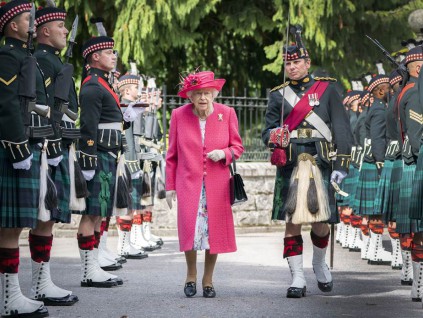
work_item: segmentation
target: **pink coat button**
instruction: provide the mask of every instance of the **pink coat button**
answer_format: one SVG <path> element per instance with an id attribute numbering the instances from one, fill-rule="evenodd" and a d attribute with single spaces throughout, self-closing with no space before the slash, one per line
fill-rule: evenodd
<path id="1" fill-rule="evenodd" d="M 206 176 L 207 174 L 207 172 L 203 172 L 203 175 Z"/>

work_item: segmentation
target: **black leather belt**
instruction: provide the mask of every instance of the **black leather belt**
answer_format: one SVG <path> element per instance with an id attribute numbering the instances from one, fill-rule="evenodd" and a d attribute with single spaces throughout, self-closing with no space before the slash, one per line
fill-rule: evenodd
<path id="1" fill-rule="evenodd" d="M 32 126 L 26 127 L 26 133 L 29 138 L 42 138 L 49 137 L 54 135 L 53 129 L 51 125 L 46 125 L 48 126 L 42 126 L 36 127 Z"/>
<path id="2" fill-rule="evenodd" d="M 62 138 L 67 139 L 80 139 L 81 137 L 80 129 L 64 128 L 62 128 Z"/>

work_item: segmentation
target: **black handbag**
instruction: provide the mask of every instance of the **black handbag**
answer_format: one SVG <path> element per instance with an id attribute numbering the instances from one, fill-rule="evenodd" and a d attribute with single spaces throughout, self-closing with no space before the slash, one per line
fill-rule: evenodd
<path id="1" fill-rule="evenodd" d="M 232 206 L 240 204 L 247 201 L 248 199 L 246 192 L 245 192 L 243 180 L 240 174 L 237 173 L 236 168 L 236 161 L 233 152 L 231 148 L 232 159 L 232 163 L 229 167 L 231 175 L 230 180 L 230 201 Z"/>

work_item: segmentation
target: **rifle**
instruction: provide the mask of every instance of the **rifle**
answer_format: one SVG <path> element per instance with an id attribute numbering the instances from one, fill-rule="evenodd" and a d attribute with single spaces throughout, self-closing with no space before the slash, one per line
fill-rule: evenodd
<path id="1" fill-rule="evenodd" d="M 69 92 L 73 83 L 73 75 L 74 69 L 73 65 L 68 63 L 69 59 L 72 57 L 72 53 L 73 47 L 75 43 L 75 39 L 77 31 L 79 19 L 78 14 L 74 20 L 71 31 L 67 49 L 66 52 L 65 64 L 61 70 L 57 75 L 55 82 L 55 94 L 54 98 L 55 102 L 54 108 L 52 112 L 53 121 L 59 124 L 62 120 L 63 114 L 67 115 L 70 119 L 74 121 L 78 118 L 78 114 L 74 112 L 69 109 Z"/>
<path id="2" fill-rule="evenodd" d="M 403 88 L 408 81 L 408 79 L 409 75 L 405 65 L 402 63 L 398 63 L 392 56 L 381 44 L 378 40 L 374 39 L 367 35 L 365 36 L 376 45 L 382 52 L 389 61 L 397 68 L 403 79 L 402 82 L 402 86 Z"/>

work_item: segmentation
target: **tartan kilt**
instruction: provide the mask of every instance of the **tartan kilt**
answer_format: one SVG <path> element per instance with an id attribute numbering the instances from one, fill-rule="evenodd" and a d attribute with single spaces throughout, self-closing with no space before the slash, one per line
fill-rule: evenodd
<path id="1" fill-rule="evenodd" d="M 277 168 L 276 180 L 275 181 L 272 215 L 272 220 L 286 220 L 286 215 L 284 211 L 284 201 L 288 194 L 290 180 L 294 167 L 289 167 L 287 170 L 284 166 L 283 168 Z M 329 202 L 331 213 L 331 218 L 325 222 L 330 223 L 339 223 L 339 215 L 336 211 L 335 191 L 333 189 L 330 185 L 330 176 L 331 172 L 330 169 L 321 169 L 319 168 L 322 174 L 322 178 L 328 192 Z"/>
<path id="2" fill-rule="evenodd" d="M 35 228 L 37 224 L 39 199 L 40 177 L 41 147 L 37 144 L 31 144 L 33 156 L 31 167 L 29 170 L 13 169 L 12 163 L 9 159 L 6 151 L 0 147 L 0 201 L 1 217 L 0 228 Z"/>
<path id="3" fill-rule="evenodd" d="M 385 215 L 388 213 L 387 208 L 387 202 L 389 194 L 389 190 L 391 185 L 391 178 L 393 163 L 393 161 L 385 160 L 384 163 L 384 167 L 383 167 L 374 201 L 374 215 L 381 215 L 379 214 Z"/>
<path id="4" fill-rule="evenodd" d="M 349 205 L 348 205 L 353 211 L 354 213 L 355 209 L 355 199 L 357 191 L 359 177 L 360 175 L 360 171 L 357 167 L 350 165 L 350 169 L 353 168 L 354 170 L 354 175 L 352 179 L 351 180 L 351 187 L 347 193 L 349 194 L 348 201 Z"/>
<path id="5" fill-rule="evenodd" d="M 348 194 L 348 197 L 344 197 L 336 193 L 336 197 L 338 206 L 350 206 L 350 202 L 352 197 L 352 192 L 355 187 L 354 188 L 354 183 L 356 183 L 358 178 L 359 172 L 354 166 L 350 165 L 348 176 L 343 180 L 342 185 L 342 190 Z M 340 198 L 340 200 L 337 199 Z"/>
<path id="6" fill-rule="evenodd" d="M 132 190 L 131 194 L 132 210 L 141 210 L 142 208 L 141 204 L 142 188 L 142 177 L 136 179 L 132 179 Z"/>
<path id="7" fill-rule="evenodd" d="M 410 219 L 409 214 L 410 202 L 412 190 L 412 186 L 414 174 L 416 169 L 416 164 L 409 164 L 411 165 L 404 164 L 401 182 L 400 185 L 399 204 L 399 208 L 396 214 L 396 232 L 402 234 L 408 234 L 413 232 L 416 227 L 416 221 Z"/>
<path id="8" fill-rule="evenodd" d="M 410 204 L 409 217 L 412 219 L 423 219 L 423 202 L 422 204 L 423 196 L 423 145 L 419 148 L 419 153 L 416 165 L 416 168 L 413 179 L 411 197 Z"/>
<path id="9" fill-rule="evenodd" d="M 400 190 L 403 168 L 403 163 L 402 159 L 397 159 L 393 161 L 393 163 L 389 190 L 388 194 L 386 210 L 388 212 L 384 215 L 384 219 L 387 224 L 392 221 L 396 221 L 397 214 L 400 208 L 399 204 L 400 200 L 399 195 L 400 197 Z"/>
<path id="10" fill-rule="evenodd" d="M 50 175 L 55 184 L 57 190 L 58 204 L 58 208 L 51 211 L 51 220 L 57 222 L 70 223 L 71 219 L 71 211 L 69 210 L 70 190 L 69 160 L 69 152 L 67 148 L 63 152 L 63 158 L 57 167 L 49 166 L 50 170 Z"/>
<path id="11" fill-rule="evenodd" d="M 108 217 L 112 216 L 114 200 L 117 164 L 116 158 L 109 154 L 108 152 L 98 151 L 97 154 L 97 168 L 93 179 L 87 182 L 87 187 L 90 194 L 86 199 L 86 211 L 72 211 L 72 213 L 86 215 L 91 215 L 95 216 Z"/>
<path id="12" fill-rule="evenodd" d="M 374 210 L 374 203 L 379 181 L 377 169 L 374 163 L 363 162 L 361 168 L 354 203 L 356 209 L 354 213 L 358 215 L 375 215 Z"/>

